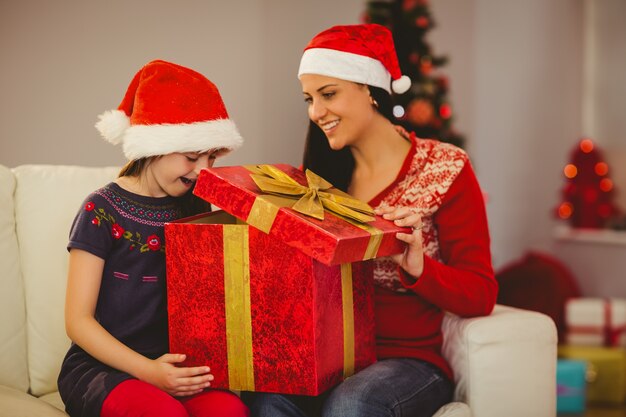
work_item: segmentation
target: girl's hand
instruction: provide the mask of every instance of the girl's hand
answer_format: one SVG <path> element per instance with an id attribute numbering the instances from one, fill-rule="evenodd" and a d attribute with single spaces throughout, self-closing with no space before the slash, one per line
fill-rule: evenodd
<path id="1" fill-rule="evenodd" d="M 403 270 L 416 279 L 420 277 L 423 271 L 424 265 L 422 239 L 422 225 L 421 216 L 407 207 L 383 207 L 375 209 L 375 213 L 388 220 L 392 220 L 398 226 L 412 228 L 412 233 L 397 233 L 396 238 L 408 244 L 403 254 L 392 255 L 391 257 Z"/>
<path id="2" fill-rule="evenodd" d="M 173 396 L 190 396 L 201 392 L 206 388 L 210 386 L 210 382 L 215 378 L 210 373 L 210 368 L 206 366 L 194 367 L 176 367 L 175 364 L 185 361 L 186 356 L 183 354 L 168 354 L 163 355 L 155 360 L 151 361 L 150 368 L 145 377 L 145 381 L 148 382 Z"/>

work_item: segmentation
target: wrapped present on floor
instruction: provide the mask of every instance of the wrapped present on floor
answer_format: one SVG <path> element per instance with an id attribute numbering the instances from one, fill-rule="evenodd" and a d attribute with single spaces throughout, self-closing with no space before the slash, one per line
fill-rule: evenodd
<path id="1" fill-rule="evenodd" d="M 601 346 L 617 346 L 626 347 L 626 299 L 610 298 L 584 298 L 574 298 L 567 301 L 565 308 L 566 334 L 566 343 L 570 345 Z"/>
<path id="2" fill-rule="evenodd" d="M 587 362 L 582 360 L 558 359 L 557 364 L 557 412 L 562 413 L 581 413 L 585 410 L 586 402 L 586 392 Z"/>
<path id="3" fill-rule="evenodd" d="M 368 259 L 402 252 L 404 247 L 394 234 L 409 231 L 370 213 L 368 206 L 335 189 L 312 173 L 305 173 L 289 165 L 210 168 L 201 172 L 194 193 L 224 210 L 183 219 L 166 225 L 168 310 L 171 352 L 186 353 L 186 366 L 209 365 L 214 376 L 213 387 L 238 390 L 310 395 L 318 395 L 376 360 L 375 351 L 373 304 L 373 266 Z M 291 194 L 305 199 L 294 199 Z"/>
<path id="4" fill-rule="evenodd" d="M 562 345 L 558 347 L 558 354 L 561 359 L 579 360 L 586 361 L 588 365 L 587 401 L 591 403 L 616 404 L 622 404 L 626 398 L 626 350 L 622 348 Z"/>

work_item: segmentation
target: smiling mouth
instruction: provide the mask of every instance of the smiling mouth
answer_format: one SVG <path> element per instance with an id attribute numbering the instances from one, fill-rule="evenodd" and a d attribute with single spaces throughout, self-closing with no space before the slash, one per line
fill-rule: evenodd
<path id="1" fill-rule="evenodd" d="M 333 121 L 320 124 L 321 127 L 323 131 L 327 131 L 331 130 L 338 125 L 339 121 L 340 120 L 335 120 Z"/>
<path id="2" fill-rule="evenodd" d="M 185 177 L 180 177 L 181 181 L 186 185 L 189 186 L 193 184 L 194 182 L 194 181 Z"/>

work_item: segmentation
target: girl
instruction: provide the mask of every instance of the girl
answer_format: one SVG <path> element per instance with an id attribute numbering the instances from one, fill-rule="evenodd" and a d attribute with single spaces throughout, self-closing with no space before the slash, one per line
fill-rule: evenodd
<path id="1" fill-rule="evenodd" d="M 488 315 L 495 305 L 497 289 L 490 258 L 489 237 L 482 194 L 467 156 L 461 149 L 432 140 L 420 139 L 393 124 L 390 85 L 397 94 L 406 91 L 410 85 L 408 78 L 401 75 L 391 33 L 381 25 L 335 26 L 315 36 L 306 48 L 300 63 L 299 77 L 310 120 L 304 155 L 304 166 L 355 197 L 368 202 L 379 214 L 400 226 L 413 227 L 412 234 L 399 233 L 396 237 L 407 244 L 405 252 L 390 258 L 375 260 L 375 305 L 377 352 L 378 362 L 356 374 L 320 397 L 298 397 L 274 394 L 244 394 L 254 416 L 294 416 L 430 416 L 453 398 L 453 377 L 451 369 L 441 353 L 442 339 L 441 326 L 444 310 L 463 316 Z"/>
<path id="2" fill-rule="evenodd" d="M 240 146 L 243 141 L 227 113 L 217 88 L 204 76 L 187 68 L 163 61 L 153 61 L 144 66 L 134 77 L 118 109 L 104 113 L 96 126 L 105 139 L 115 144 L 122 143 L 125 155 L 130 161 L 121 171 L 117 179 L 88 196 L 73 223 L 68 246 L 69 264 L 65 316 L 67 334 L 73 342 L 63 362 L 58 380 L 59 390 L 70 416 L 248 416 L 248 411 L 236 395 L 227 391 L 208 390 L 212 377 L 209 366 L 177 367 L 185 358 L 184 352 L 168 353 L 168 340 L 166 303 L 164 223 L 209 208 L 207 204 L 199 204 L 191 193 L 199 171 L 212 165 L 217 157 Z"/>

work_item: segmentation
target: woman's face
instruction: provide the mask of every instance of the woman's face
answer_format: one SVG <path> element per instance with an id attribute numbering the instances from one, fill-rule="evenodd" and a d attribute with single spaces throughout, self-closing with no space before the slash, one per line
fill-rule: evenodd
<path id="1" fill-rule="evenodd" d="M 368 129 L 376 111 L 372 105 L 369 88 L 365 85 L 330 77 L 313 74 L 305 74 L 300 77 L 304 98 L 308 105 L 308 114 L 310 119 L 322 129 L 326 136 L 332 149 L 339 150 L 346 146 L 355 145 Z"/>

